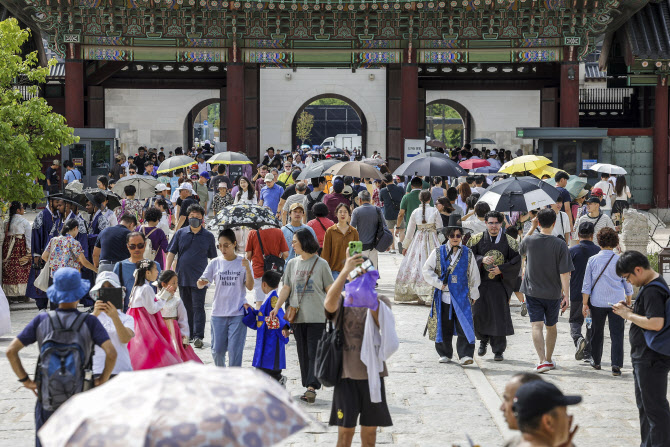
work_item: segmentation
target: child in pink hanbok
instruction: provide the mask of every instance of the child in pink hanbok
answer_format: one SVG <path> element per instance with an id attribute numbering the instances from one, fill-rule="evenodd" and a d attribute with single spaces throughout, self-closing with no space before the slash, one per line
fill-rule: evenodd
<path id="1" fill-rule="evenodd" d="M 135 335 L 128 344 L 131 362 L 133 370 L 152 369 L 182 363 L 178 353 L 173 346 L 170 333 L 160 312 L 166 302 L 158 299 L 150 283 L 158 278 L 158 270 L 153 260 L 143 260 L 137 263 L 137 267 L 134 273 L 135 282 L 130 295 L 128 315 L 133 316 L 135 323 Z"/>
<path id="2" fill-rule="evenodd" d="M 170 339 L 173 347 L 183 362 L 191 360 L 202 364 L 201 359 L 197 356 L 189 343 L 189 327 L 187 317 L 186 309 L 181 299 L 175 295 L 178 285 L 178 278 L 175 272 L 171 270 L 165 270 L 158 276 L 157 286 L 159 290 L 157 297 L 164 302 L 161 313 L 170 334 Z"/>

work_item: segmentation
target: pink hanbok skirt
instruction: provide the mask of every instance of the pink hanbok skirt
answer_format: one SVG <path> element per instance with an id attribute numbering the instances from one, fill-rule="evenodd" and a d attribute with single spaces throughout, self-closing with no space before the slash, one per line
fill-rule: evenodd
<path id="1" fill-rule="evenodd" d="M 138 308 L 130 308 L 127 313 L 135 319 L 135 334 L 128 344 L 129 353 L 133 370 L 139 370 L 156 368 L 183 363 L 172 344 L 170 332 L 162 317 L 160 311 L 152 315 L 143 307 Z"/>
<path id="2" fill-rule="evenodd" d="M 178 354 L 182 362 L 193 361 L 199 363 L 203 363 L 199 357 L 195 354 L 194 350 L 190 345 L 184 346 L 181 341 L 181 334 L 178 322 L 176 319 L 164 319 L 165 323 L 170 334 L 170 338 L 173 347 Z"/>

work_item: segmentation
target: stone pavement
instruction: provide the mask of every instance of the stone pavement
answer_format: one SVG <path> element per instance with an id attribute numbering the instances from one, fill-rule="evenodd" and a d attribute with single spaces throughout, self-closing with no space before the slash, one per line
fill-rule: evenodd
<path id="1" fill-rule="evenodd" d="M 506 428 L 499 407 L 505 382 L 513 373 L 532 370 L 536 360 L 531 340 L 529 319 L 519 316 L 519 305 L 514 298 L 512 311 L 516 334 L 509 338 L 504 362 L 493 362 L 491 352 L 483 358 L 476 358 L 476 365 L 464 368 L 455 363 L 440 364 L 432 343 L 422 336 L 429 308 L 414 304 L 398 304 L 393 307 L 401 349 L 388 361 L 389 376 L 386 382 L 387 396 L 394 423 L 393 427 L 378 429 L 378 443 L 408 446 L 469 445 L 466 435 L 481 446 L 499 446 L 510 433 Z M 639 446 L 639 427 L 634 397 L 632 373 L 626 340 L 626 361 L 621 378 L 612 377 L 609 371 L 609 357 L 603 356 L 603 371 L 594 371 L 586 363 L 574 361 L 574 348 L 569 333 L 567 314 L 559 320 L 559 338 L 556 350 L 557 370 L 545 374 L 544 378 L 555 383 L 566 393 L 576 393 L 584 396 L 584 403 L 570 409 L 580 427 L 574 443 L 581 446 Z M 0 366 L 0 447 L 20 447 L 33 445 L 33 416 L 34 396 L 19 385 L 3 354 Z M 302 432 L 286 440 L 282 446 L 334 446 L 338 430 L 327 426 L 333 389 L 323 389 L 318 394 L 316 404 L 304 406 L 316 422 Z M 380 255 L 380 292 L 392 297 L 401 255 Z M 295 344 L 292 339 L 287 347 L 287 388 L 296 399 L 302 394 Z M 13 336 L 35 315 L 34 305 L 12 305 Z M 21 351 L 21 357 L 27 370 L 33 372 L 38 349 L 32 346 Z M 244 353 L 244 367 L 250 367 L 255 341 L 255 333 L 249 330 Z M 196 351 L 205 363 L 212 363 L 209 336 L 204 349 Z M 0 338 L 0 351 L 4 354 L 11 337 Z M 606 330 L 605 354 L 609 352 L 609 342 Z M 211 306 L 212 292 L 208 292 L 208 313 Z M 361 445 L 357 436 L 353 445 Z"/>

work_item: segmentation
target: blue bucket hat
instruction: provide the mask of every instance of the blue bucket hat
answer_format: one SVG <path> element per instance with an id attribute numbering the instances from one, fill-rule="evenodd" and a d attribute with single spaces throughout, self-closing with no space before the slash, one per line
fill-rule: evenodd
<path id="1" fill-rule="evenodd" d="M 47 295 L 50 301 L 56 304 L 65 303 L 70 303 L 78 301 L 88 293 L 90 286 L 90 281 L 81 279 L 81 273 L 72 267 L 64 267 L 56 271 L 53 276 L 53 285 L 47 289 Z"/>

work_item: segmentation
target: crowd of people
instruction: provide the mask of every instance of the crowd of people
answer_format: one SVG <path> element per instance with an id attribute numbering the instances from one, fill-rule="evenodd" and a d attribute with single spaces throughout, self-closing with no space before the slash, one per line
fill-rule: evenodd
<path id="1" fill-rule="evenodd" d="M 670 444 L 670 411 L 665 397 L 670 353 L 651 347 L 649 333 L 666 328 L 665 307 L 670 291 L 642 253 L 618 251 L 621 216 L 632 198 L 624 176 L 603 179 L 573 195 L 565 189 L 569 175 L 559 170 L 554 179 L 560 195 L 553 205 L 521 212 L 499 212 L 482 199 L 488 187 L 507 177 L 494 172 L 516 155 L 504 150 L 479 151 L 467 145 L 448 154 L 454 160 L 485 159 L 496 169 L 459 177 L 394 176 L 383 162 L 376 163 L 380 179 L 320 175 L 303 181 L 299 173 L 324 156 L 300 151 L 282 154 L 270 148 L 254 171 L 249 165 L 234 175 L 223 165 L 210 165 L 208 146 L 186 152 L 195 159 L 193 166 L 158 175 L 157 165 L 174 154 L 141 147 L 133 158 L 118 154 L 109 175 L 98 178 L 98 191 L 78 195 L 66 186 L 81 181 L 81 173 L 67 160 L 62 190 L 56 188 L 58 159 L 49 167 L 46 204 L 31 223 L 24 217 L 25 205 L 14 201 L 4 222 L 2 289 L 10 301 L 34 301 L 39 312 L 6 351 L 14 372 L 28 389 L 42 389 L 36 411 L 37 429 L 58 407 L 43 400 L 52 379 L 46 365 L 41 376 L 30 379 L 17 353 L 31 343 L 45 344 L 44 336 L 54 324 L 80 328 L 87 346 L 96 346 L 92 357 L 78 360 L 83 367 L 91 360 L 96 386 L 121 372 L 162 367 L 188 361 L 201 362 L 197 352 L 209 342 L 215 366 L 243 366 L 247 329 L 257 331 L 252 365 L 284 385 L 287 379 L 285 346 L 294 337 L 303 389 L 300 401 L 313 404 L 321 387 L 318 346 L 330 322 L 343 331 L 342 370 L 335 385 L 330 424 L 339 426 L 338 446 L 350 446 L 356 425 L 361 425 L 362 445 L 375 445 L 376 427 L 393 424 L 385 396 L 386 359 L 398 348 L 391 302 L 414 302 L 429 306 L 426 330 L 442 364 L 454 360 L 452 340 L 456 335 L 456 358 L 465 368 L 490 350 L 495 361 L 504 361 L 508 337 L 514 333 L 509 302 L 513 296 L 522 302 L 521 313 L 530 317 L 533 345 L 539 359 L 533 373 L 515 376 L 506 389 L 503 409 L 510 427 L 522 430 L 514 445 L 569 445 L 575 432 L 564 408 L 578 402 L 536 375 L 558 368 L 554 355 L 559 315 L 568 310 L 576 361 L 587 361 L 596 371 L 602 366 L 604 327 L 607 319 L 612 343 L 610 365 L 613 376 L 621 376 L 624 365 L 624 322 L 631 320 L 632 364 L 644 446 Z M 277 219 L 278 227 L 251 228 L 243 225 L 218 230 L 206 224 L 224 209 L 238 206 L 267 208 Z M 402 256 L 392 298 L 376 291 L 380 251 Z M 158 178 L 154 196 L 138 198 L 135 186 L 126 186 L 119 201 L 109 190 L 126 175 L 149 175 Z M 209 334 L 205 334 L 207 289 L 213 286 Z M 361 154 L 343 154 L 342 160 L 362 160 Z M 642 287 L 632 308 L 633 286 Z"/>

